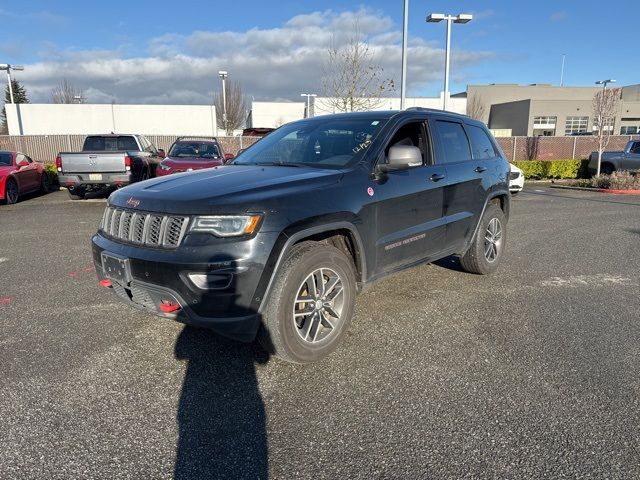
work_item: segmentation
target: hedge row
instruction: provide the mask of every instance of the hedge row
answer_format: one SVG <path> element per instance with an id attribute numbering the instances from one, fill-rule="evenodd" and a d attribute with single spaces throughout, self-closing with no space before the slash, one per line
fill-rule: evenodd
<path id="1" fill-rule="evenodd" d="M 589 178 L 588 167 L 589 160 L 553 160 L 547 161 L 531 160 L 529 161 L 513 161 L 512 163 L 524 171 L 525 178 L 536 179 L 546 179 L 550 178 L 559 179 L 568 179 Z"/>

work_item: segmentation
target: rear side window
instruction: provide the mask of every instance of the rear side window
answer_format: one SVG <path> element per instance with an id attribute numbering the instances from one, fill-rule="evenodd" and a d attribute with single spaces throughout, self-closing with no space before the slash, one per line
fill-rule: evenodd
<path id="1" fill-rule="evenodd" d="M 640 142 L 634 142 L 631 147 L 630 152 L 631 153 L 637 154 L 640 153 Z"/>
<path id="2" fill-rule="evenodd" d="M 435 121 L 435 130 L 441 144 L 441 154 L 438 163 L 450 163 L 471 160 L 471 153 L 468 140 L 464 129 L 460 123 L 440 120 Z"/>
<path id="3" fill-rule="evenodd" d="M 471 125 L 467 125 L 467 129 L 470 138 L 473 154 L 473 158 L 478 160 L 495 158 L 497 154 L 489 137 L 485 130 L 479 127 Z"/>

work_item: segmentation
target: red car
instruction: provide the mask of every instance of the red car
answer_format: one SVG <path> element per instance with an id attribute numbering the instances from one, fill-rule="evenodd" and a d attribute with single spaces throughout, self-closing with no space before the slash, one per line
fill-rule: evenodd
<path id="1" fill-rule="evenodd" d="M 162 176 L 182 172 L 210 168 L 223 165 L 229 160 L 233 159 L 234 155 L 224 153 L 220 145 L 215 138 L 206 140 L 192 139 L 187 139 L 182 137 L 177 139 L 171 147 L 165 159 L 161 162 L 156 170 L 156 176 Z"/>
<path id="2" fill-rule="evenodd" d="M 0 151 L 0 200 L 5 200 L 7 204 L 15 204 L 18 200 L 19 196 L 36 191 L 48 192 L 48 177 L 44 170 L 43 164 L 34 162 L 31 158 L 22 153 L 14 151 Z"/>

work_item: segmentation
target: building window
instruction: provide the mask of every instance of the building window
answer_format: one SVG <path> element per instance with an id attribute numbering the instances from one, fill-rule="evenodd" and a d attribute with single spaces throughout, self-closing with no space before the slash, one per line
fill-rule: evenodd
<path id="1" fill-rule="evenodd" d="M 565 131 L 565 135 L 573 135 L 581 133 L 587 132 L 588 128 L 588 124 L 589 116 L 569 116 L 566 118 Z"/>
<path id="2" fill-rule="evenodd" d="M 603 130 L 611 132 L 612 135 L 614 133 L 613 132 L 615 124 L 615 118 L 613 117 L 609 117 L 604 119 L 603 126 Z M 593 125 L 592 129 L 594 132 L 599 131 L 599 118 L 594 116 L 593 121 Z"/>
<path id="3" fill-rule="evenodd" d="M 620 134 L 623 135 L 631 135 L 635 134 L 640 133 L 640 126 L 622 126 L 620 129 Z"/>
<path id="4" fill-rule="evenodd" d="M 535 116 L 533 124 L 533 136 L 556 136 L 556 130 L 557 116 Z"/>

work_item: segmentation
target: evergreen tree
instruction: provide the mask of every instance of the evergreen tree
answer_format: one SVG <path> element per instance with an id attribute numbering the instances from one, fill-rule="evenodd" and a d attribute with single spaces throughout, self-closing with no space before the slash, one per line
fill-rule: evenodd
<path id="1" fill-rule="evenodd" d="M 11 82 L 13 94 L 14 103 L 29 103 L 26 90 L 22 84 L 18 81 L 12 78 Z M 6 119 L 6 110 L 3 105 L 2 111 L 0 115 L 0 134 L 8 134 L 8 127 Z M 8 84 L 5 88 L 5 104 L 11 103 L 11 97 L 10 92 Z"/>

